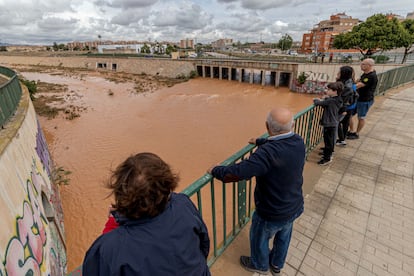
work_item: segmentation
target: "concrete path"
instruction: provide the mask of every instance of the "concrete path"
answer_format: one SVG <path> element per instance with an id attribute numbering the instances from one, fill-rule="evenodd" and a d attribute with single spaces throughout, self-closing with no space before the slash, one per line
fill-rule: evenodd
<path id="1" fill-rule="evenodd" d="M 366 124 L 358 140 L 348 140 L 347 147 L 336 147 L 333 162 L 323 170 L 321 177 L 316 181 L 313 191 L 305 198 L 305 213 L 295 222 L 293 235 L 286 264 L 280 275 L 361 275 L 365 276 L 376 275 L 414 275 L 414 181 L 413 177 L 414 163 L 414 86 L 410 85 L 377 98 L 367 117 Z M 213 276 L 248 275 L 258 275 L 244 270 L 239 266 L 238 259 L 240 255 L 249 255 L 248 226 L 240 234 L 230 248 L 216 261 L 211 270 Z M 318 155 L 314 153 L 309 157 L 308 162 L 318 162 Z"/>

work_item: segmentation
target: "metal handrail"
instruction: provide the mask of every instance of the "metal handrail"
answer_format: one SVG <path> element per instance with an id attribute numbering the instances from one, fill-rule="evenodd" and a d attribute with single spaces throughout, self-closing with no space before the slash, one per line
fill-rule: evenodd
<path id="1" fill-rule="evenodd" d="M 223 183 L 214 179 L 210 174 L 205 174 L 181 192 L 189 196 L 193 197 L 203 218 L 209 226 L 210 232 L 212 231 L 213 249 L 208 260 L 210 267 L 230 244 L 250 219 L 253 207 L 253 196 L 252 191 L 255 184 L 255 180 L 241 181 L 234 183 Z M 294 116 L 295 125 L 293 130 L 304 139 L 307 155 L 319 144 L 323 137 L 323 131 L 319 123 L 323 110 L 320 106 L 311 105 L 298 113 Z M 378 84 L 376 90 L 375 95 L 383 95 L 388 90 L 403 84 L 414 81 L 414 65 L 410 65 L 403 67 L 397 68 L 378 74 Z M 253 152 L 256 147 L 252 145 L 248 145 L 243 148 L 222 162 L 221 165 L 226 165 L 233 164 L 242 160 Z M 227 230 L 227 208 L 230 204 L 232 212 L 228 215 L 232 216 L 233 224 L 231 229 Z M 207 209 L 203 207 L 203 198 L 210 198 L 211 210 L 208 210 L 209 216 L 204 215 Z M 216 207 L 216 197 L 222 195 L 222 204 Z M 233 191 L 231 199 L 226 197 L 228 188 Z M 221 183 L 221 190 L 215 190 L 216 181 Z M 223 238 L 219 238 L 218 232 L 222 234 Z M 264 133 L 261 137 L 268 137 Z M 221 208 L 221 213 L 216 212 Z M 218 221 L 222 221 L 221 225 Z"/>
<path id="2" fill-rule="evenodd" d="M 22 90 L 16 73 L 12 70 L 8 68 L 0 66 L 0 74 L 4 75 L 4 76 L 8 77 L 8 81 L 1 85 L 0 86 L 0 127 L 3 128 L 5 124 L 14 114 L 17 109 L 19 103 L 22 95 Z"/>

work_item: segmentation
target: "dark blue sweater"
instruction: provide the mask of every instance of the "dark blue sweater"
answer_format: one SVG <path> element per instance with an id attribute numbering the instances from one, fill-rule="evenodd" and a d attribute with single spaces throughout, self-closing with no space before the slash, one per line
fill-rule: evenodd
<path id="1" fill-rule="evenodd" d="M 254 195 L 256 211 L 263 219 L 275 221 L 282 221 L 289 220 L 303 210 L 303 197 L 302 193 L 303 175 L 303 171 L 305 159 L 305 148 L 303 140 L 299 135 L 293 133 L 289 133 L 266 139 L 257 139 L 256 144 L 260 146 L 249 158 L 240 162 L 240 163 L 228 166 L 217 166 L 212 171 L 213 176 L 225 182 L 231 182 L 245 179 L 249 179 L 256 175 L 256 185 Z"/>
<path id="2" fill-rule="evenodd" d="M 108 233 L 102 235 L 95 241 L 87 252 L 84 260 L 82 273 L 86 276 L 114 276 L 129 275 L 133 276 L 142 275 L 174 275 L 179 276 L 183 275 L 206 276 L 210 275 L 206 261 L 209 251 L 210 244 L 207 229 L 197 209 L 188 197 L 183 194 L 172 193 L 170 200 L 165 210 L 154 218 L 131 220 L 125 218 L 119 222 L 120 226 Z"/>

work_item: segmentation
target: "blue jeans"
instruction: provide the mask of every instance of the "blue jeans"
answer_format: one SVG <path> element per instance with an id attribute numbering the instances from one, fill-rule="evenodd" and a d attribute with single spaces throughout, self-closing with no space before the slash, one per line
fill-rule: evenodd
<path id="1" fill-rule="evenodd" d="M 263 219 L 254 211 L 250 232 L 250 239 L 251 261 L 252 264 L 256 269 L 266 271 L 269 269 L 269 263 L 281 269 L 284 265 L 286 258 L 290 242 L 294 220 L 303 212 L 303 207 L 297 214 L 287 221 L 268 221 Z M 273 247 L 269 253 L 269 241 L 274 235 L 273 243 Z"/>

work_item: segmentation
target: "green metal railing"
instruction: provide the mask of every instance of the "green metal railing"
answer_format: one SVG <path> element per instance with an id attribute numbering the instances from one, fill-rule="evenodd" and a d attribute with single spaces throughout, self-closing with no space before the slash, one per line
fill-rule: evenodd
<path id="1" fill-rule="evenodd" d="M 206 173 L 183 191 L 183 193 L 191 197 L 196 204 L 200 212 L 210 231 L 210 235 L 212 240 L 212 250 L 208 260 L 210 267 L 214 262 L 224 251 L 231 243 L 242 229 L 249 221 L 254 207 L 253 198 L 253 191 L 255 183 L 255 179 L 245 180 L 232 183 L 224 183 L 214 179 L 211 175 Z M 322 127 L 318 124 L 323 112 L 322 107 L 316 107 L 312 105 L 294 116 L 295 124 L 294 131 L 303 137 L 308 155 L 319 143 L 322 138 Z M 233 164 L 245 159 L 252 154 L 256 147 L 253 145 L 248 145 L 221 163 L 221 165 L 228 165 Z M 265 134 L 260 137 L 266 138 L 269 134 Z"/>
<path id="2" fill-rule="evenodd" d="M 202 216 L 208 227 L 212 244 L 212 249 L 208 261 L 210 267 L 237 236 L 250 219 L 254 208 L 253 191 L 255 184 L 255 179 L 245 180 L 232 183 L 223 183 L 215 179 L 209 174 L 205 174 L 181 192 L 191 197 L 196 204 Z M 295 115 L 294 119 L 295 121 L 294 131 L 304 139 L 307 155 L 319 144 L 322 139 L 322 127 L 318 124 L 322 114 L 322 108 L 312 105 Z M 414 65 L 410 65 L 388 71 L 378 75 L 379 80 L 376 92 L 377 95 L 385 93 L 388 89 L 410 82 L 414 80 Z M 230 165 L 245 159 L 249 157 L 255 150 L 255 146 L 248 145 L 237 152 L 221 163 L 221 165 Z M 81 266 L 68 275 L 81 275 Z M 269 135 L 265 134 L 260 137 L 266 137 Z"/>
<path id="3" fill-rule="evenodd" d="M 412 81 L 414 80 L 414 64 L 411 65 L 392 69 L 388 71 L 378 74 L 378 84 L 376 90 L 375 95 L 384 95 L 386 91 L 390 89 Z"/>
<path id="4" fill-rule="evenodd" d="M 254 179 L 226 184 L 216 180 L 209 174 L 205 174 L 182 192 L 193 198 L 197 205 L 202 216 L 209 228 L 212 239 L 212 251 L 209 257 L 209 265 L 213 264 L 215 260 L 219 257 L 235 238 L 242 229 L 249 221 L 254 207 L 253 200 L 253 191 L 255 183 Z M 312 105 L 295 115 L 294 119 L 295 121 L 294 131 L 304 139 L 307 155 L 319 144 L 323 137 L 322 128 L 319 124 L 323 109 Z M 378 75 L 378 84 L 375 95 L 383 95 L 388 90 L 392 88 L 414 80 L 414 65 L 398 68 L 379 74 Z M 245 159 L 256 149 L 254 145 L 248 145 L 221 163 L 223 165 L 230 165 Z M 267 137 L 266 133 L 261 137 Z M 230 192 L 230 196 L 226 195 Z"/>
<path id="5" fill-rule="evenodd" d="M 0 74 L 8 77 L 8 81 L 0 85 L 0 127 L 2 128 L 6 122 L 15 112 L 19 103 L 22 94 L 22 90 L 16 73 L 12 70 L 8 68 L 0 66 Z"/>

